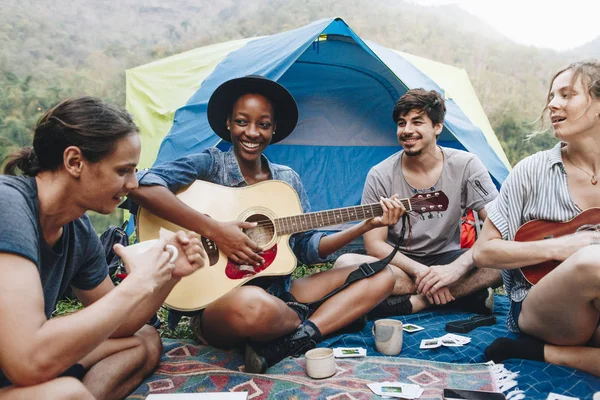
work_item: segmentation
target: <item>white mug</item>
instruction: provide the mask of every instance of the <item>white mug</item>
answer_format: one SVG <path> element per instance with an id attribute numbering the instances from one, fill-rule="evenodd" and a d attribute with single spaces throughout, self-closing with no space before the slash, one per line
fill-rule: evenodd
<path id="1" fill-rule="evenodd" d="M 390 319 L 381 319 L 375 321 L 372 331 L 375 341 L 375 346 L 378 352 L 387 355 L 397 355 L 401 352 L 403 340 L 403 325 L 401 321 Z"/>
<path id="2" fill-rule="evenodd" d="M 333 350 L 329 348 L 315 348 L 305 353 L 306 368 L 306 372 L 308 376 L 314 379 L 321 379 L 330 377 L 334 375 L 336 371 L 336 364 Z"/>
<path id="3" fill-rule="evenodd" d="M 154 239 L 155 240 L 150 240 L 138 243 L 131 245 L 125 247 L 125 252 L 133 256 L 144 253 L 150 249 L 158 240 Z M 172 255 L 168 262 L 172 263 L 178 258 L 179 254 L 177 247 L 168 243 L 165 247 L 165 250 L 169 252 Z M 127 271 L 130 272 L 127 265 L 126 266 Z"/>

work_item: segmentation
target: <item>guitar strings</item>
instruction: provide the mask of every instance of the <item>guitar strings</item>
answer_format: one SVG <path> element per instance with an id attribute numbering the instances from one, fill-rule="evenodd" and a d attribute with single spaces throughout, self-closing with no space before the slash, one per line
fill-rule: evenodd
<path id="1" fill-rule="evenodd" d="M 275 230 L 273 221 L 269 219 L 265 219 L 261 220 L 251 221 L 257 223 L 257 226 L 245 230 L 253 230 L 259 228 L 266 228 L 268 233 L 274 234 Z M 335 224 L 335 223 L 329 220 L 326 222 L 321 218 L 326 225 L 329 226 Z M 407 210 L 407 214 L 408 213 L 416 216 L 417 212 L 413 210 Z M 304 217 L 307 215 L 314 215 L 312 212 L 307 214 L 302 214 L 299 216 Z M 316 220 L 318 224 L 318 217 L 315 216 L 315 220 Z M 435 212 L 438 210 L 432 210 L 428 212 Z M 288 217 L 281 217 L 276 219 L 285 218 L 290 218 Z M 368 218 L 363 218 L 366 219 Z"/>
<path id="2" fill-rule="evenodd" d="M 256 227 L 251 229 L 257 229 L 255 228 L 271 225 L 274 223 L 268 219 L 266 220 L 251 221 L 257 223 Z M 412 200 L 411 202 L 413 205 L 417 205 L 420 203 L 430 203 L 431 197 L 427 198 L 421 198 Z M 309 213 L 297 215 L 304 218 L 308 216 L 314 216 L 316 220 L 319 214 L 328 212 L 329 211 L 319 212 Z M 407 210 L 407 212 L 416 212 L 413 210 Z M 376 203 L 372 206 L 381 206 Z M 429 212 L 434 212 L 438 210 L 432 210 Z M 283 218 L 290 218 L 288 217 L 280 217 Z M 361 207 L 360 205 L 356 207 Z M 323 220 L 323 217 L 320 218 Z M 367 206 L 369 205 L 364 205 Z"/>

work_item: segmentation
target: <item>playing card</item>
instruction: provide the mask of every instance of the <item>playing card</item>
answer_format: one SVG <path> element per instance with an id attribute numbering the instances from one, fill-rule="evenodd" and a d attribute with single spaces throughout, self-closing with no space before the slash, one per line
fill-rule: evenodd
<path id="1" fill-rule="evenodd" d="M 442 337 L 443 338 L 439 338 L 439 340 L 443 346 L 448 347 L 461 347 L 464 345 L 460 343 L 459 343 L 452 338 Z"/>
<path id="2" fill-rule="evenodd" d="M 550 392 L 547 398 L 547 400 L 581 400 L 578 398 L 567 396 L 562 395 Z"/>
<path id="3" fill-rule="evenodd" d="M 424 390 L 419 385 L 413 384 L 409 384 L 397 382 L 382 382 L 380 383 L 373 383 L 366 385 L 376 394 L 385 397 L 389 397 L 409 399 L 415 399 L 420 397 Z"/>
<path id="4" fill-rule="evenodd" d="M 441 337 L 441 339 L 447 338 L 452 339 L 457 343 L 463 345 L 471 342 L 471 338 L 464 336 L 459 335 L 455 334 L 449 333 Z"/>
<path id="5" fill-rule="evenodd" d="M 407 332 L 411 333 L 419 331 L 424 330 L 424 328 L 415 324 L 409 323 L 405 324 L 403 324 L 403 330 Z"/>
<path id="6" fill-rule="evenodd" d="M 433 338 L 431 339 L 423 339 L 421 342 L 420 349 L 427 349 L 440 347 L 442 345 L 440 339 L 438 338 Z"/>
<path id="7" fill-rule="evenodd" d="M 366 348 L 354 347 L 347 348 L 339 347 L 333 349 L 334 353 L 334 357 L 339 358 L 359 357 L 363 357 L 366 356 Z"/>

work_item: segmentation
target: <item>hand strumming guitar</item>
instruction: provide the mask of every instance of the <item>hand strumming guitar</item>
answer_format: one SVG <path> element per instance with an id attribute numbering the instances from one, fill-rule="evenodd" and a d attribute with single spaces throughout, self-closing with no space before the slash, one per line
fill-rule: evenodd
<path id="1" fill-rule="evenodd" d="M 248 237 L 242 230 L 256 227 L 256 223 L 237 221 L 221 222 L 215 221 L 215 226 L 207 237 L 214 241 L 219 249 L 228 257 L 235 262 L 239 264 L 258 265 L 262 264 L 264 260 L 258 253 L 264 250 Z"/>

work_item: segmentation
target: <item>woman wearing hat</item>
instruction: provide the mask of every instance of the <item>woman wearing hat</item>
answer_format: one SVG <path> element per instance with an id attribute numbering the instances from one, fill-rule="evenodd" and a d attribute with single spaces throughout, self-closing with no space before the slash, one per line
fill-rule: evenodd
<path id="1" fill-rule="evenodd" d="M 309 200 L 297 173 L 288 167 L 271 163 L 263 154 L 268 145 L 282 140 L 292 132 L 298 120 L 298 108 L 291 94 L 282 86 L 275 82 L 259 76 L 248 76 L 225 82 L 215 90 L 209 101 L 207 112 L 210 125 L 217 134 L 232 145 L 228 152 L 223 152 L 215 148 L 156 166 L 139 174 L 140 187 L 129 195 L 133 200 L 158 216 L 203 235 L 214 241 L 223 252 L 235 262 L 259 264 L 263 261 L 259 254 L 261 249 L 242 233 L 240 228 L 252 228 L 253 224 L 246 222 L 217 222 L 185 205 L 171 192 L 198 179 L 232 187 L 243 187 L 270 179 L 281 180 L 290 184 L 298 193 L 304 212 L 310 212 Z M 362 316 L 391 293 L 394 282 L 393 276 L 388 269 L 355 283 L 326 301 L 311 315 L 304 303 L 316 301 L 344 283 L 347 276 L 357 267 L 335 269 L 292 281 L 290 276 L 257 278 L 231 291 L 205 308 L 201 314 L 192 317 L 192 328 L 198 338 L 218 347 L 229 348 L 249 343 L 246 353 L 246 372 L 261 372 L 287 356 L 305 351 L 314 346 L 322 337 L 344 327 Z M 329 235 L 314 230 L 293 235 L 289 242 L 297 257 L 305 264 L 323 263 L 326 256 L 337 250 L 372 228 L 396 223 L 405 210 L 396 198 L 382 200 L 384 215 L 355 225 L 347 230 Z"/>

